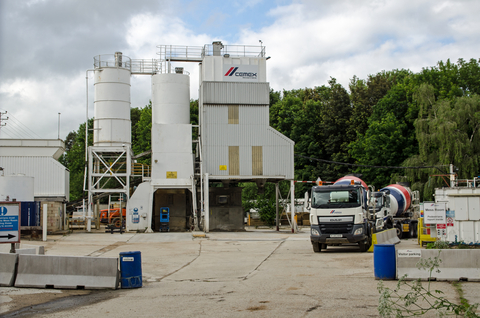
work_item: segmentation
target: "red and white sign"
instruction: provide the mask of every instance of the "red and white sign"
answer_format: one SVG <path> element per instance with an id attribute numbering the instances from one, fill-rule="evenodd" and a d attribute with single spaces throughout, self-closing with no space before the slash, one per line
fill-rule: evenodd
<path id="1" fill-rule="evenodd" d="M 454 226 L 454 221 L 452 217 L 447 217 L 447 226 Z"/>
<path id="2" fill-rule="evenodd" d="M 448 225 L 444 224 L 437 224 L 437 229 L 446 229 L 446 226 Z"/>

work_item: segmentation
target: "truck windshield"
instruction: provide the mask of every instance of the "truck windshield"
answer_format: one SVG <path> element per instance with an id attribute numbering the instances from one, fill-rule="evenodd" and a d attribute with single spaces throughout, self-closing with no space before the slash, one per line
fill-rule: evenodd
<path id="1" fill-rule="evenodd" d="M 334 208 L 357 207 L 361 205 L 361 197 L 359 189 L 341 189 L 343 190 L 319 191 L 312 191 L 312 208 Z"/>
<path id="2" fill-rule="evenodd" d="M 370 205 L 375 207 L 376 208 L 382 208 L 383 203 L 383 199 L 382 197 L 378 197 L 372 196 L 370 199 Z"/>

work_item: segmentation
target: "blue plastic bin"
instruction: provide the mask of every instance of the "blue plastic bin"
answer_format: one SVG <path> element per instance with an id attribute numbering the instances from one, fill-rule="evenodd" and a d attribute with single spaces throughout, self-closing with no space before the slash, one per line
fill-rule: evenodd
<path id="1" fill-rule="evenodd" d="M 395 244 L 378 244 L 374 246 L 374 271 L 375 279 L 390 280 L 396 279 L 396 259 Z"/>
<path id="2" fill-rule="evenodd" d="M 120 261 L 121 283 L 121 289 L 132 288 L 138 288 L 142 287 L 142 279 L 141 256 L 141 251 L 131 251 L 127 252 L 120 252 Z"/>

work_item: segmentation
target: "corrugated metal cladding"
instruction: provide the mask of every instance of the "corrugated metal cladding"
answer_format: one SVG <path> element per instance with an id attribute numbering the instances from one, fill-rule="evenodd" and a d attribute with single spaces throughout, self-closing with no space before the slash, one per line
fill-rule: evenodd
<path id="1" fill-rule="evenodd" d="M 51 157 L 22 157 L 14 156 L 8 157 L 4 156 L 0 156 L 0 166 L 4 168 L 4 175 L 19 174 L 23 174 L 34 177 L 34 197 L 65 197 L 68 201 L 69 191 L 69 171 L 59 162 Z"/>
<path id="2" fill-rule="evenodd" d="M 258 125 L 269 126 L 269 109 L 268 105 L 258 105 L 254 106 L 244 105 L 204 105 L 204 125 L 209 126 L 213 124 L 223 124 L 227 125 L 230 124 L 230 116 L 238 116 L 238 122 L 234 122 L 233 117 L 231 124 L 237 124 L 242 125 L 246 124 L 253 125 Z M 238 106 L 238 114 L 234 108 Z"/>
<path id="3" fill-rule="evenodd" d="M 255 175 L 258 171 L 253 163 L 254 156 L 253 152 L 259 150 L 252 150 L 252 147 L 261 146 L 262 148 L 263 175 L 267 177 L 270 176 L 285 176 L 286 179 L 293 179 L 293 150 L 294 142 L 272 128 L 268 126 L 260 125 L 239 125 L 217 124 L 205 125 L 203 141 L 203 152 L 206 172 L 213 176 L 216 175 L 223 176 L 234 175 L 234 173 L 229 173 L 230 168 L 229 151 L 229 146 L 238 146 L 239 156 L 239 176 L 246 176 Z M 219 167 L 227 165 L 227 170 L 221 170 Z"/>
<path id="4" fill-rule="evenodd" d="M 269 105 L 269 91 L 270 93 L 269 83 L 252 83 L 230 82 L 202 82 L 200 89 L 202 93 L 203 104 L 233 104 L 256 105 Z"/>

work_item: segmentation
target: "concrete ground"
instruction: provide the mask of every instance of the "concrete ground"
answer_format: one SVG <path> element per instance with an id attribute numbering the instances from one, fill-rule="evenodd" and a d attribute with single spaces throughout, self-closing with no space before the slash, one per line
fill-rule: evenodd
<path id="1" fill-rule="evenodd" d="M 25 289 L 0 287 L 0 313 L 7 317 L 90 317 L 94 316 L 111 317 L 282 317 L 377 317 L 379 295 L 373 269 L 373 253 L 360 253 L 357 246 L 331 247 L 320 253 L 314 253 L 309 240 L 309 229 L 305 228 L 293 235 L 288 228 L 278 232 L 268 229 L 250 229 L 245 232 L 218 232 L 208 233 L 206 238 L 194 238 L 191 233 L 158 233 L 146 234 L 128 233 L 120 234 L 76 232 L 65 236 L 48 236 L 48 241 L 21 241 L 25 245 L 44 245 L 47 255 L 70 255 L 116 257 L 123 251 L 141 251 L 142 262 L 143 288 L 95 291 L 79 290 Z M 459 302 L 458 289 L 448 282 L 432 282 L 432 288 L 442 290 L 447 299 Z M 461 282 L 461 287 L 470 303 L 479 302 L 480 284 L 473 282 Z M 410 249 L 420 248 L 414 238 L 401 241 L 395 248 Z M 385 285 L 394 289 L 398 281 L 384 281 Z"/>

